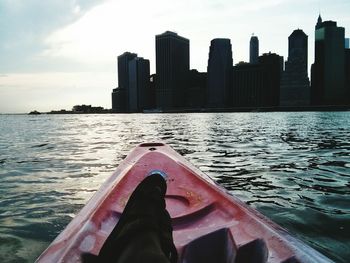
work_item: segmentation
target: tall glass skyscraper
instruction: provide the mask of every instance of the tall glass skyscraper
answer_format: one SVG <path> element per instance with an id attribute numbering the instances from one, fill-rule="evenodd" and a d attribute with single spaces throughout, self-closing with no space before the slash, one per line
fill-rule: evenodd
<path id="1" fill-rule="evenodd" d="M 317 105 L 340 105 L 346 103 L 346 95 L 347 95 L 345 83 L 345 29 L 342 27 L 338 27 L 336 22 L 332 21 L 327 21 L 323 22 L 320 16 L 315 29 L 315 61 L 312 67 L 312 81 L 311 96 L 312 104 Z"/>
<path id="2" fill-rule="evenodd" d="M 189 51 L 189 47 L 190 43 L 188 39 L 180 36 L 176 33 L 168 31 L 164 33 L 156 36 L 156 100 L 157 108 L 164 109 L 168 108 L 181 107 L 185 106 L 185 93 L 187 88 L 189 73 L 190 62 Z"/>
<path id="3" fill-rule="evenodd" d="M 231 98 L 232 94 L 231 75 L 233 65 L 232 52 L 232 48 L 231 44 L 230 39 L 223 39 L 212 39 L 210 47 L 208 64 L 207 73 L 207 106 L 210 108 L 219 108 L 223 107 L 230 106 Z"/>

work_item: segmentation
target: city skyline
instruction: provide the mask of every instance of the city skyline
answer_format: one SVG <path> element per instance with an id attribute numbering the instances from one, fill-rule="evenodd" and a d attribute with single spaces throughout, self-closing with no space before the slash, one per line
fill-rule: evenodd
<path id="1" fill-rule="evenodd" d="M 126 9 L 134 4 L 123 4 L 113 1 L 105 1 L 97 5 L 97 1 L 88 1 L 89 5 L 82 5 L 83 1 L 70 1 L 72 17 L 67 16 L 63 21 L 56 21 L 56 25 L 48 25 L 36 28 L 39 19 L 32 18 L 31 25 L 42 33 L 41 41 L 32 46 L 25 41 L 13 41 L 6 30 L 13 30 L 20 38 L 29 41 L 30 37 L 16 24 L 1 32 L 3 38 L 0 51 L 0 113 L 13 112 L 27 112 L 31 110 L 48 111 L 52 109 L 69 108 L 77 104 L 91 104 L 111 108 L 110 97 L 110 90 L 117 86 L 116 71 L 116 56 L 126 51 L 135 52 L 140 56 L 150 60 L 151 73 L 155 73 L 155 54 L 154 39 L 156 35 L 168 30 L 173 30 L 191 40 L 190 49 L 190 68 L 206 72 L 210 41 L 215 38 L 231 38 L 234 65 L 242 61 L 249 61 L 249 41 L 252 33 L 259 37 L 260 55 L 270 51 L 286 58 L 288 53 L 288 37 L 294 29 L 301 28 L 309 37 L 309 56 L 308 72 L 314 60 L 314 26 L 319 12 L 318 1 L 263 1 L 252 1 L 248 4 L 238 1 L 229 2 L 221 1 L 215 5 L 207 1 L 191 16 L 187 9 L 183 17 L 175 17 L 185 5 L 181 1 L 173 6 L 154 1 L 160 5 L 147 15 L 148 10 L 141 2 L 134 15 L 134 21 L 130 18 L 130 30 L 123 26 L 111 26 L 115 12 Z M 350 9 L 350 4 L 345 1 L 335 1 L 331 4 L 320 1 L 321 13 L 324 20 L 333 20 L 346 29 L 350 29 L 350 20 L 346 14 Z M 17 1 L 4 1 L 2 11 L 6 13 L 1 19 L 10 23 L 9 14 L 25 14 L 26 5 Z M 188 9 L 197 5 L 199 1 L 190 1 Z M 110 35 L 111 28 L 115 28 L 115 36 Z M 107 8 L 112 9 L 103 16 L 101 15 Z M 168 17 L 164 16 L 166 10 L 171 11 Z M 149 18 L 150 22 L 142 23 L 144 18 Z M 43 9 L 50 7 L 48 3 Z M 103 46 L 100 42 L 107 42 Z M 347 30 L 345 36 L 349 37 Z M 40 46 L 43 42 L 45 47 Z"/>
<path id="2" fill-rule="evenodd" d="M 323 21 L 320 14 L 315 27 L 315 60 L 311 68 L 311 90 L 308 75 L 308 37 L 302 29 L 296 29 L 288 38 L 288 55 L 287 60 L 275 53 L 265 53 L 260 56 L 258 51 L 259 45 L 257 36 L 252 35 L 250 42 L 250 62 L 240 62 L 234 65 L 232 58 L 232 47 L 230 39 L 224 38 L 216 38 L 210 41 L 210 45 L 207 72 L 200 72 L 189 69 L 189 46 L 190 40 L 173 32 L 167 31 L 162 34 L 156 35 L 156 74 L 151 77 L 149 71 L 149 62 L 147 73 L 141 82 L 137 74 L 133 74 L 123 69 L 132 67 L 132 56 L 137 56 L 127 51 L 118 57 L 118 80 L 125 79 L 131 82 L 140 83 L 132 89 L 128 83 L 119 83 L 118 89 L 113 89 L 112 98 L 112 112 L 133 112 L 173 110 L 198 111 L 218 109 L 223 110 L 240 110 L 283 109 L 283 107 L 296 107 L 300 109 L 311 106 L 350 106 L 350 51 L 347 47 L 345 36 L 345 28 L 337 26 L 337 22 L 331 21 Z M 146 102 L 143 106 L 133 107 L 131 105 L 142 99 Z M 129 95 L 134 90 L 135 96 L 131 100 Z M 139 94 L 147 95 L 147 98 Z"/>

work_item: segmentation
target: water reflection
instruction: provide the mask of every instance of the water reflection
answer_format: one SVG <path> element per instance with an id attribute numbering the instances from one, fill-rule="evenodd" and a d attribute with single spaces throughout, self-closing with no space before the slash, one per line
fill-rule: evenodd
<path id="1" fill-rule="evenodd" d="M 75 215 L 135 145 L 147 141 L 165 141 L 190 161 L 233 193 L 277 222 L 313 246 L 340 262 L 350 257 L 349 251 L 350 243 L 350 160 L 350 112 L 292 113 L 233 113 L 201 114 L 149 114 L 33 116 L 0 116 L 0 178 L 0 261 L 13 260 L 17 262 L 31 262 L 64 227 Z"/>

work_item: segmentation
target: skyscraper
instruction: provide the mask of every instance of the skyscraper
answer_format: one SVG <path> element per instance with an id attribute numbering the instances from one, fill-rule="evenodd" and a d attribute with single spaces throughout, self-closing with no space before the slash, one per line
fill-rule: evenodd
<path id="1" fill-rule="evenodd" d="M 258 63 L 259 51 L 259 42 L 258 37 L 253 34 L 250 40 L 250 58 L 249 62 L 253 64 L 257 64 Z"/>
<path id="2" fill-rule="evenodd" d="M 139 57 L 137 57 L 129 61 L 129 89 L 128 108 L 130 112 L 143 112 L 141 111 L 150 107 L 150 99 L 151 94 L 150 83 L 150 65 L 149 60 Z"/>
<path id="3" fill-rule="evenodd" d="M 347 97 L 348 99 L 346 103 L 348 104 L 346 105 L 350 105 L 350 48 L 346 48 L 345 51 L 345 67 L 346 83 L 346 87 Z"/>
<path id="4" fill-rule="evenodd" d="M 190 70 L 189 84 L 189 88 L 187 94 L 186 92 L 187 102 L 187 106 L 192 109 L 197 108 L 201 108 L 205 106 L 205 102 L 207 79 L 207 73 L 205 72 L 198 72 L 198 71 L 194 69 Z"/>
<path id="5" fill-rule="evenodd" d="M 281 76 L 283 69 L 283 57 L 270 52 L 259 56 L 259 62 L 262 67 L 263 71 L 264 83 L 264 89 L 262 92 L 262 102 L 263 106 L 268 107 L 272 107 L 279 106 L 280 92 L 280 86 Z"/>
<path id="6" fill-rule="evenodd" d="M 275 107 L 279 105 L 279 97 L 281 73 L 283 69 L 283 57 L 271 52 L 258 57 L 258 63 L 254 64 L 241 62 L 234 66 L 232 70 L 233 95 L 232 99 L 234 107 L 246 107 L 250 108 L 271 107 Z"/>
<path id="7" fill-rule="evenodd" d="M 137 54 L 132 53 L 128 52 L 126 52 L 119 56 L 118 57 L 118 70 L 117 68 L 118 76 L 118 87 L 112 91 L 112 110 L 115 111 L 128 111 L 129 91 L 129 61 L 130 61 L 136 57 L 137 57 Z"/>
<path id="8" fill-rule="evenodd" d="M 230 39 L 212 39 L 209 54 L 208 66 L 207 71 L 207 106 L 211 108 L 219 108 L 229 106 L 231 99 L 232 93 L 231 88 L 231 75 L 233 63 L 232 54 L 232 49 Z"/>
<path id="9" fill-rule="evenodd" d="M 265 106 L 264 99 L 266 96 L 266 92 L 265 90 L 269 88 L 266 87 L 267 81 L 265 81 L 266 72 L 261 64 L 257 63 L 256 64 L 240 62 L 233 67 L 232 74 L 233 94 L 232 98 L 234 107 L 243 107 L 256 108 L 260 107 Z"/>
<path id="10" fill-rule="evenodd" d="M 157 107 L 161 109 L 179 107 L 185 106 L 185 92 L 187 88 L 190 61 L 189 54 L 189 40 L 176 34 L 178 33 L 167 31 L 164 33 L 156 36 L 156 73 L 157 77 L 156 88 L 156 101 Z"/>
<path id="11" fill-rule="evenodd" d="M 304 106 L 309 104 L 310 91 L 309 84 L 308 74 L 307 70 L 308 62 L 308 37 L 301 29 L 297 29 L 290 35 L 288 39 L 289 43 L 289 47 L 288 60 L 285 64 L 285 70 L 282 75 L 281 83 L 280 104 L 282 106 Z"/>
<path id="12" fill-rule="evenodd" d="M 346 49 L 350 49 L 350 39 L 349 38 L 345 38 L 345 47 Z"/>
<path id="13" fill-rule="evenodd" d="M 346 102 L 345 71 L 345 29 L 342 27 L 338 27 L 336 22 L 332 21 L 327 21 L 323 22 L 320 16 L 315 29 L 315 61 L 312 67 L 312 73 L 311 100 L 313 105 L 340 105 Z"/>

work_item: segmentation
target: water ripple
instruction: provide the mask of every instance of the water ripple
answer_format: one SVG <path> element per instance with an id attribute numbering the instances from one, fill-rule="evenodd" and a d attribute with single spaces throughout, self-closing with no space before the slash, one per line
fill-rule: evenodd
<path id="1" fill-rule="evenodd" d="M 0 116 L 0 233 L 0 262 L 32 262 L 78 212 L 134 146 L 145 141 L 164 141 L 199 168 L 231 192 L 281 225 L 298 237 L 338 262 L 345 262 L 350 256 L 350 138 L 350 112 L 292 112 L 288 113 L 229 113 L 197 114 L 156 114 L 80 115 Z"/>

